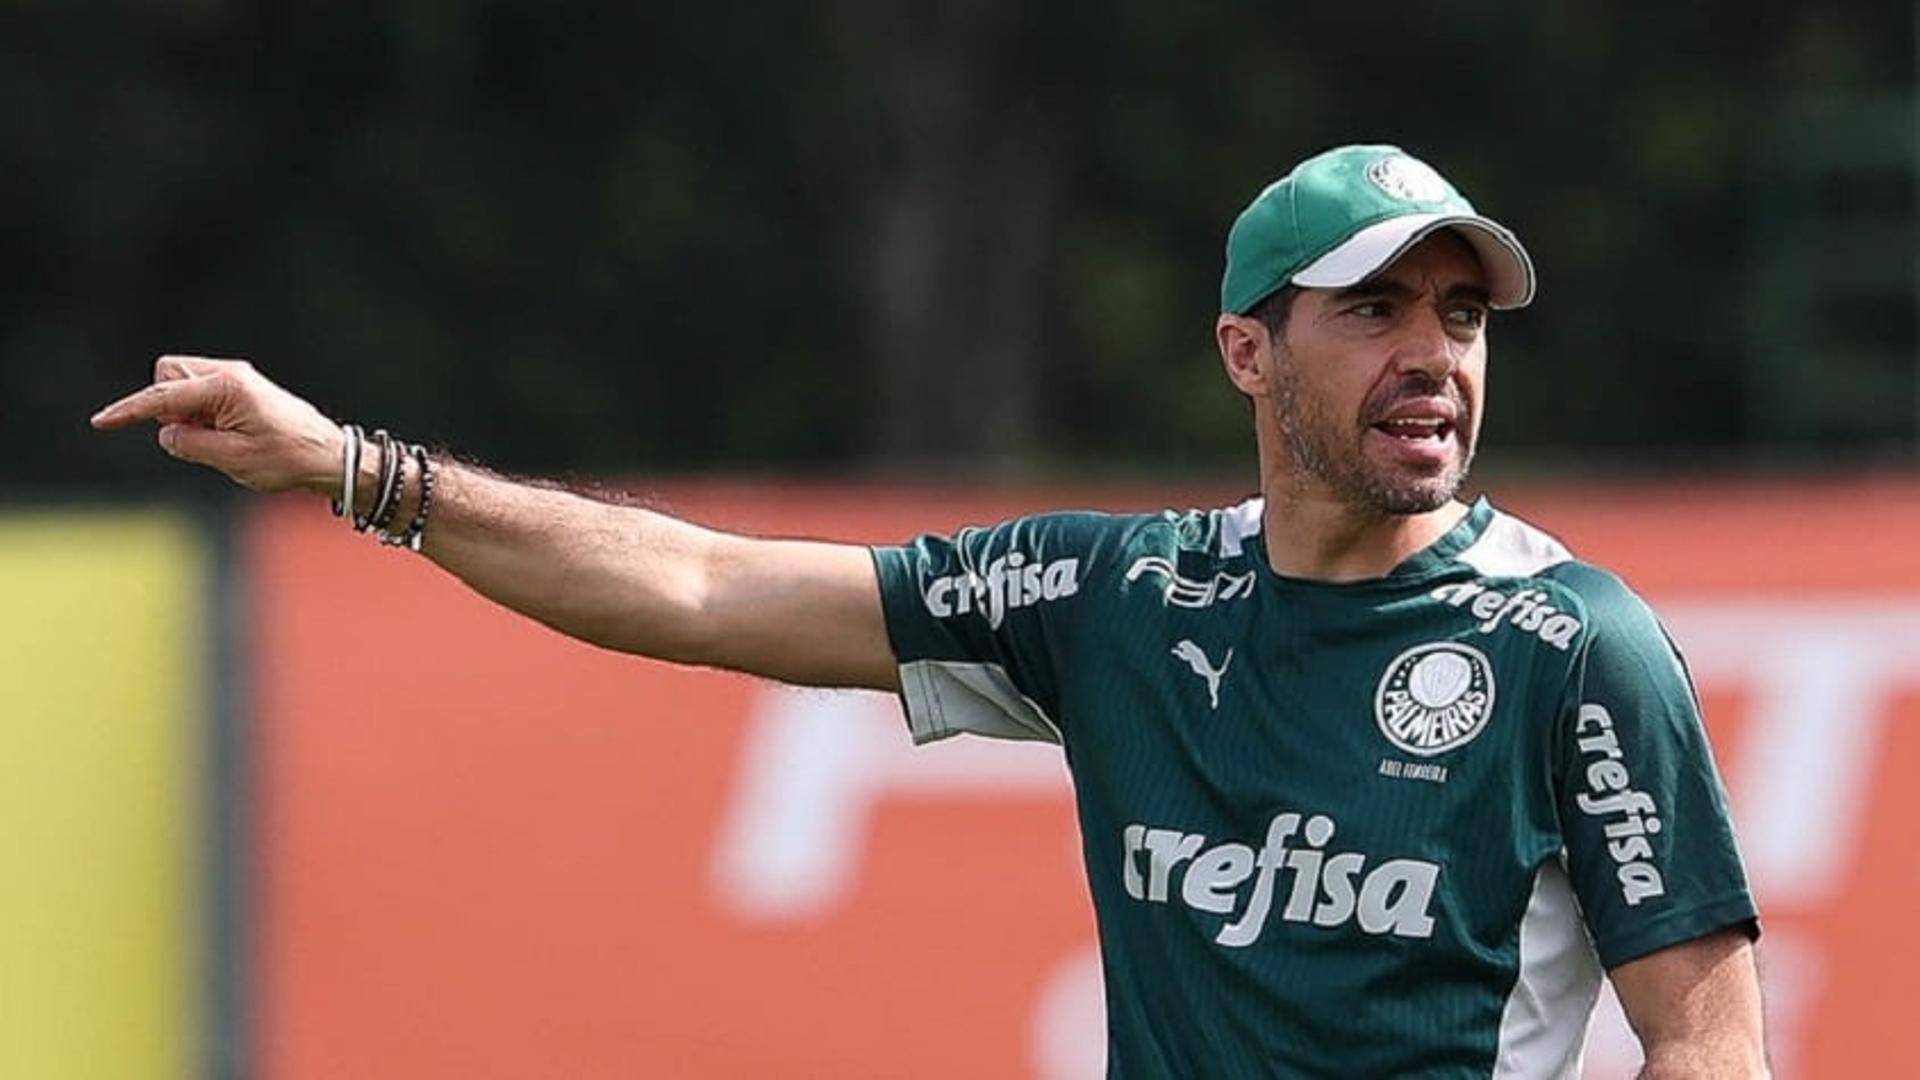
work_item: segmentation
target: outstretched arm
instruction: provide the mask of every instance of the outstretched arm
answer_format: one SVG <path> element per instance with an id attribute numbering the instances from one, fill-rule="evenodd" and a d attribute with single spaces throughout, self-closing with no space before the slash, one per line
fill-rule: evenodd
<path id="1" fill-rule="evenodd" d="M 897 689 L 898 674 L 884 622 L 876 573 L 867 549 L 854 545 L 748 538 L 710 530 L 638 507 L 615 505 L 560 490 L 520 483 L 443 458 L 434 459 L 435 491 L 422 551 L 485 596 L 572 636 L 601 646 L 677 662 L 724 667 L 802 684 Z M 167 356 L 156 362 L 154 383 L 104 408 L 91 421 L 104 430 L 157 421 L 161 446 L 175 457 L 213 467 L 245 486 L 260 491 L 301 490 L 338 499 L 341 494 L 344 440 L 340 429 L 313 406 L 271 382 L 246 362 Z M 379 480 L 370 454 L 355 489 L 360 511 L 366 512 Z M 418 503 L 417 484 L 399 520 Z"/>

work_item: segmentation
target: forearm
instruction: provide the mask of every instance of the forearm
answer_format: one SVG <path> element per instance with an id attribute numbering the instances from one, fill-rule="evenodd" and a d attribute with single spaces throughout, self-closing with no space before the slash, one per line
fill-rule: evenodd
<path id="1" fill-rule="evenodd" d="M 487 597 L 569 635 L 608 648 L 684 663 L 716 664 L 706 603 L 713 556 L 721 536 L 709 530 L 637 507 L 611 504 L 562 490 L 520 483 L 442 457 L 435 460 L 435 490 L 422 552 Z"/>
<path id="2" fill-rule="evenodd" d="M 505 477 L 437 455 L 434 459 L 434 490 L 421 551 L 480 593 L 563 633 L 608 648 L 676 662 L 722 667 L 805 684 L 891 689 L 898 683 L 870 558 L 863 549 L 842 544 L 749 538 L 711 530 L 654 511 Z M 368 513 L 378 484 L 376 461 L 363 461 L 356 493 L 357 510 Z M 418 473 L 408 470 L 396 522 L 409 522 L 419 507 Z"/>
<path id="3" fill-rule="evenodd" d="M 433 458 L 433 491 L 421 551 L 482 595 L 568 635 L 612 649 L 681 662 L 715 663 L 704 646 L 706 585 L 721 534 L 641 508 L 590 498 L 548 485 L 517 481 L 437 454 Z M 402 455 L 398 506 L 388 530 L 401 533 L 420 509 L 423 487 L 413 458 Z M 355 513 L 371 514 L 381 485 L 382 457 L 370 440 L 355 484 Z M 340 495 L 337 477 L 318 489 L 331 496 Z"/>

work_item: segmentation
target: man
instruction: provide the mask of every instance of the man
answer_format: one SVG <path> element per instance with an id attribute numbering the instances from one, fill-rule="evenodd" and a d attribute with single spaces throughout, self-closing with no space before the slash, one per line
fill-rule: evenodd
<path id="1" fill-rule="evenodd" d="M 156 419 L 164 448 L 262 490 L 304 489 L 353 503 L 346 513 L 380 518 L 478 591 L 567 633 L 610 648 L 812 684 L 898 691 L 917 742 L 964 732 L 1061 743 L 1071 766 L 1104 959 L 1113 1076 L 1574 1076 L 1603 967 L 1647 1053 L 1646 1076 L 1764 1076 L 1753 906 L 1684 666 L 1654 617 L 1622 583 L 1486 501 L 1458 502 L 1482 422 L 1488 312 L 1530 302 L 1534 270 L 1516 237 L 1472 208 L 1437 172 L 1393 147 L 1357 145 L 1315 156 L 1258 195 L 1232 228 L 1216 338 L 1228 378 L 1252 403 L 1263 496 L 1228 509 L 1142 515 L 1048 514 L 885 549 L 737 537 L 360 439 L 242 363 L 164 356 L 153 383 L 93 418 L 104 429 Z"/>

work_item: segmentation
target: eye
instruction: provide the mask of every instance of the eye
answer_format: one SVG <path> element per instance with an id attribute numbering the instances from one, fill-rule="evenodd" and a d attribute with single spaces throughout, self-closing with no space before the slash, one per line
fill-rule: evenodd
<path id="1" fill-rule="evenodd" d="M 1374 299 L 1361 302 L 1353 305 L 1347 309 L 1347 313 L 1364 319 L 1372 319 L 1385 317 L 1390 314 L 1390 307 L 1387 301 L 1379 299 Z"/>
<path id="2" fill-rule="evenodd" d="M 1487 309 L 1476 305 L 1463 305 L 1447 311 L 1447 317 L 1450 322 L 1463 327 L 1477 330 L 1485 326 L 1488 316 Z"/>

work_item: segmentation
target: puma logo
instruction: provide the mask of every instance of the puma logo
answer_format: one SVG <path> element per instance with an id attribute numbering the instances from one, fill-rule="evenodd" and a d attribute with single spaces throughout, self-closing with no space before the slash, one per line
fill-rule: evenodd
<path id="1" fill-rule="evenodd" d="M 1220 681 L 1231 662 L 1233 651 L 1230 647 L 1217 669 L 1213 667 L 1204 651 L 1190 639 L 1183 639 L 1171 648 L 1172 655 L 1184 661 L 1195 673 L 1206 680 L 1211 708 L 1217 710 Z"/>

